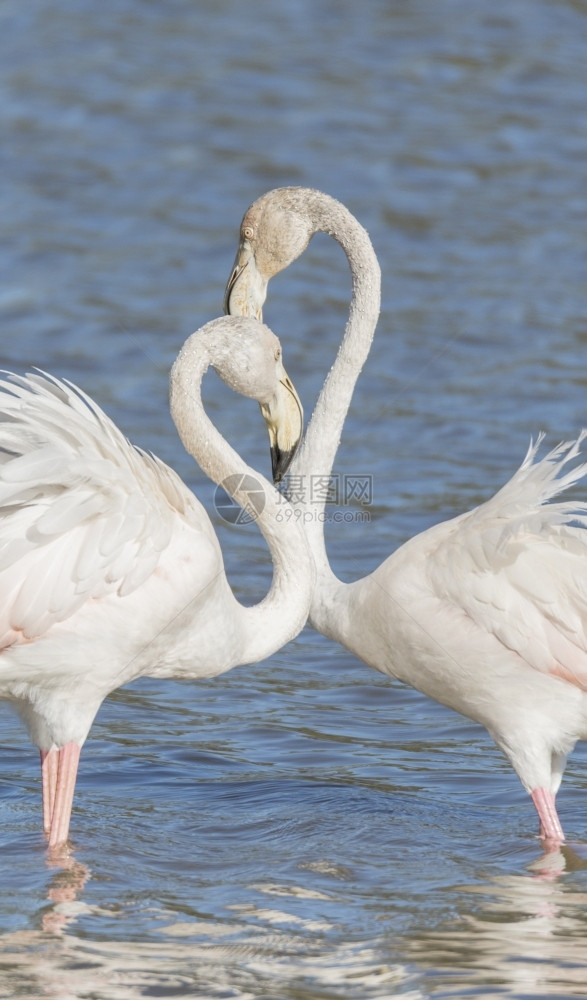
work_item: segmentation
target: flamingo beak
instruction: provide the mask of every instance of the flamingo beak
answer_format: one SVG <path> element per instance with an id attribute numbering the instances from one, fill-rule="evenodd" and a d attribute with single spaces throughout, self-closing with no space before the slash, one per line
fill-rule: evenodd
<path id="1" fill-rule="evenodd" d="M 282 365 L 277 391 L 271 402 L 261 404 L 261 411 L 266 422 L 269 434 L 273 481 L 277 485 L 286 474 L 296 453 L 303 432 L 303 410 L 297 392 Z"/>
<path id="2" fill-rule="evenodd" d="M 261 276 L 257 267 L 254 254 L 247 241 L 241 241 L 237 253 L 231 275 L 225 289 L 223 305 L 224 313 L 228 315 L 235 315 L 252 316 L 262 322 L 262 307 L 266 297 L 267 284 Z"/>
<path id="3" fill-rule="evenodd" d="M 272 400 L 261 405 L 261 411 L 266 422 L 269 434 L 273 481 L 278 484 L 286 474 L 297 450 L 303 432 L 303 409 L 297 393 L 283 366 L 281 366 L 278 389 Z M 254 253 L 248 241 L 242 240 L 239 246 L 232 271 L 226 287 L 223 306 L 225 314 L 251 316 L 262 322 L 262 309 L 266 296 L 267 282 L 261 275 L 257 266 Z"/>

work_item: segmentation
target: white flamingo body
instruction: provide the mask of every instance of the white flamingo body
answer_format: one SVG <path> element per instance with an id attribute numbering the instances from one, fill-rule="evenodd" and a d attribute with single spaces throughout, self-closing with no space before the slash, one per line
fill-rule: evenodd
<path id="1" fill-rule="evenodd" d="M 586 595 L 579 584 L 586 576 L 587 543 L 584 528 L 557 524 L 556 505 L 542 506 L 543 496 L 536 494 L 537 510 L 516 522 L 508 512 L 508 496 L 525 476 L 522 468 L 496 497 L 467 514 L 437 525 L 408 541 L 369 575 L 353 584 L 327 584 L 312 608 L 311 619 L 323 633 L 339 641 L 372 666 L 408 684 L 485 726 L 514 766 L 529 794 L 541 787 L 557 792 L 567 755 L 578 738 L 587 738 L 587 638 L 584 621 Z M 534 473 L 547 474 L 562 460 L 560 456 L 549 466 L 546 459 L 530 467 Z"/>
<path id="2" fill-rule="evenodd" d="M 81 391 L 48 376 L 30 375 L 0 382 L 0 696 L 13 704 L 42 754 L 44 821 L 51 846 L 66 840 L 79 752 L 99 706 L 110 691 L 140 676 L 206 678 L 270 654 L 304 627 L 314 573 L 304 536 L 297 526 L 285 542 L 274 521 L 280 502 L 272 487 L 255 473 L 255 481 L 265 492 L 265 507 L 257 520 L 274 558 L 274 579 L 269 594 L 259 605 L 247 609 L 236 600 L 226 578 L 220 546 L 204 507 L 167 465 L 132 446 L 105 414 Z M 254 320 L 242 327 L 225 318 L 209 324 L 187 341 L 174 367 L 171 382 L 172 413 L 185 446 L 217 483 L 236 473 L 254 474 L 214 429 L 201 405 L 200 380 L 211 362 L 231 386 L 266 403 L 284 375 L 274 334 Z M 68 784 L 60 796 L 59 782 Z"/>
<path id="3" fill-rule="evenodd" d="M 493 498 L 473 510 L 431 528 L 405 543 L 371 574 L 351 584 L 343 584 L 331 571 L 326 552 L 321 505 L 314 506 L 304 525 L 319 573 L 309 619 L 319 631 L 338 641 L 370 665 L 401 680 L 485 726 L 511 762 L 538 810 L 543 837 L 557 843 L 564 838 L 554 802 L 568 754 L 577 740 L 587 738 L 587 505 L 556 498 L 585 475 L 587 467 L 576 462 L 583 435 L 577 441 L 562 445 L 538 460 L 538 443 L 531 447 L 522 466 Z M 297 481 L 330 474 L 356 380 L 368 353 L 379 313 L 380 269 L 366 232 L 343 205 L 315 190 L 287 188 L 273 190 L 253 204 L 244 216 L 236 264 L 227 288 L 225 308 L 261 314 L 268 279 L 300 255 L 315 231 L 326 231 L 342 245 L 350 264 L 354 287 L 349 318 L 337 359 L 327 377 L 291 473 Z"/>

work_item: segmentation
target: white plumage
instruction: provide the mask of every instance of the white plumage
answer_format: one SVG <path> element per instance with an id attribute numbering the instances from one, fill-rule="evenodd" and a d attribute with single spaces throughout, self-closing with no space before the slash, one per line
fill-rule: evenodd
<path id="1" fill-rule="evenodd" d="M 186 342 L 171 374 L 171 411 L 185 446 L 217 483 L 236 473 L 254 475 L 266 503 L 257 521 L 269 544 L 275 567 L 272 588 L 262 603 L 250 609 L 238 604 L 227 582 L 219 543 L 204 508 L 176 474 L 158 459 L 132 446 L 107 416 L 80 389 L 45 374 L 9 375 L 0 384 L 0 697 L 13 703 L 42 754 L 44 822 L 51 846 L 67 839 L 79 752 L 102 700 L 111 690 L 141 675 L 188 678 L 213 676 L 233 666 L 263 658 L 294 636 L 306 621 L 313 576 L 311 559 L 301 530 L 294 525 L 285 538 L 275 519 L 283 504 L 272 486 L 246 466 L 217 432 L 202 409 L 200 381 L 210 363 L 236 389 L 271 408 L 282 393 L 290 393 L 277 338 L 261 323 L 224 318 L 208 324 Z M 246 503 L 247 495 L 241 491 L 234 498 Z"/>
<path id="2" fill-rule="evenodd" d="M 539 438 L 512 479 L 486 503 L 450 521 L 436 525 L 404 544 L 371 574 L 349 585 L 338 580 L 330 569 L 324 542 L 322 507 L 315 505 L 304 523 L 319 574 L 309 618 L 318 630 L 339 641 L 370 665 L 401 680 L 484 725 L 511 762 L 538 810 L 543 838 L 559 844 L 564 836 L 554 803 L 568 754 L 577 740 L 587 737 L 587 504 L 559 498 L 586 473 L 587 465 L 577 462 L 585 431 L 576 441 L 564 444 L 538 459 Z M 355 383 L 369 350 L 380 310 L 380 270 L 368 235 L 344 206 L 318 191 L 285 187 L 269 192 L 252 205 L 244 216 L 236 262 L 227 287 L 225 309 L 260 316 L 269 278 L 297 258 L 315 232 L 326 231 L 341 244 L 349 260 L 353 284 L 350 314 L 337 359 L 327 377 L 291 473 L 300 482 L 314 475 L 329 477 Z"/>

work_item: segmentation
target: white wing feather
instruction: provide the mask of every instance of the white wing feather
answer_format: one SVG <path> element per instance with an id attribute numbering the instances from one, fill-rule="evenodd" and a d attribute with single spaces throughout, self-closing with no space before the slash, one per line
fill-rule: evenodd
<path id="1" fill-rule="evenodd" d="M 446 534 L 428 554 L 428 575 L 435 593 L 461 608 L 480 628 L 495 635 L 506 647 L 519 653 L 528 664 L 543 672 L 560 676 L 587 691 L 587 504 L 555 499 L 585 476 L 587 464 L 569 465 L 578 455 L 585 432 L 575 441 L 561 444 L 537 462 L 536 457 L 542 436 L 530 448 L 522 465 L 509 482 L 486 503 L 446 524 Z"/>
<path id="2" fill-rule="evenodd" d="M 36 373 L 21 377 L 10 375 L 0 381 L 0 647 L 36 638 L 57 622 L 66 620 L 86 601 L 116 591 L 121 597 L 133 592 L 153 572 L 170 541 L 178 517 L 190 523 L 217 548 L 217 540 L 202 506 L 174 472 L 159 460 L 132 446 L 100 408 L 76 387 L 52 377 Z"/>

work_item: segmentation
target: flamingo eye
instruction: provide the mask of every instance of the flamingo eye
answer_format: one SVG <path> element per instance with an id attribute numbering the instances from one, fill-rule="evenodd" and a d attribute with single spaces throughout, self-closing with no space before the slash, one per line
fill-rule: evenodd
<path id="1" fill-rule="evenodd" d="M 247 226 L 243 228 L 242 232 L 243 238 L 249 240 L 253 238 L 254 232 L 253 228 L 249 226 Z"/>

